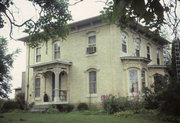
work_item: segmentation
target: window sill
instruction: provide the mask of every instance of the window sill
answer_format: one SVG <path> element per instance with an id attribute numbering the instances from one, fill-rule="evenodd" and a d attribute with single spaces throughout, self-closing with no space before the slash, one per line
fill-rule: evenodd
<path id="1" fill-rule="evenodd" d="M 98 95 L 96 94 L 90 94 L 85 97 L 87 98 L 98 98 Z"/>
<path id="2" fill-rule="evenodd" d="M 97 56 L 97 53 L 93 53 L 95 54 L 86 54 L 86 57 Z"/>

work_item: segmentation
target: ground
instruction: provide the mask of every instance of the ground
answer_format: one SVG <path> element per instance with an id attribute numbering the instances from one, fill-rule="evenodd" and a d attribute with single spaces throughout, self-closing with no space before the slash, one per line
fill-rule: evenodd
<path id="1" fill-rule="evenodd" d="M 33 113 L 22 113 L 12 112 L 10 113 L 0 114 L 0 123 L 166 123 L 158 120 L 157 116 L 150 114 L 139 114 L 127 117 L 118 117 L 113 115 L 101 114 L 93 114 L 78 112 L 65 113 L 51 114 Z"/>

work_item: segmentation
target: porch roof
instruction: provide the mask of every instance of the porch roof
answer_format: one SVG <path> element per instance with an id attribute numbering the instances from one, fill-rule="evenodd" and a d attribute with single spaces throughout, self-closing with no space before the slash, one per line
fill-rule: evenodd
<path id="1" fill-rule="evenodd" d="M 72 62 L 66 61 L 55 60 L 53 61 L 45 62 L 32 65 L 29 66 L 32 68 L 43 67 L 49 65 L 60 64 L 70 66 L 72 65 Z"/>
<path id="2" fill-rule="evenodd" d="M 128 60 L 135 61 L 142 61 L 148 64 L 148 62 L 149 64 L 151 60 L 148 59 L 144 57 L 140 57 L 132 56 L 123 56 L 125 57 L 120 57 L 120 59 L 124 61 Z"/>

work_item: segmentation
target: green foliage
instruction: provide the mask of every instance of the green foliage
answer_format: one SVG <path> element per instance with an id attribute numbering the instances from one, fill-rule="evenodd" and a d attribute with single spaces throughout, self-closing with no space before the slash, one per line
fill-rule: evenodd
<path id="1" fill-rule="evenodd" d="M 38 19 L 36 20 L 30 17 L 25 22 L 21 24 L 17 24 L 17 20 L 15 20 L 16 16 L 15 18 L 13 12 L 10 8 L 9 10 L 10 6 L 16 6 L 18 9 L 18 6 L 14 5 L 16 4 L 10 1 L 12 0 L 6 0 L 2 2 L 0 2 L 0 28 L 3 28 L 5 24 L 5 23 L 9 22 L 10 26 L 10 36 L 12 39 L 12 34 L 13 28 L 14 26 L 19 27 L 21 27 L 26 26 L 24 32 L 28 34 L 29 34 L 29 38 L 27 40 L 28 44 L 32 47 L 35 47 L 41 43 L 47 41 L 51 39 L 55 39 L 58 37 L 64 39 L 65 39 L 69 31 L 69 29 L 67 25 L 67 22 L 71 20 L 72 18 L 70 13 L 68 9 L 68 4 L 69 6 L 68 0 L 27 0 L 33 3 L 32 4 L 36 10 L 38 17 Z"/>
<path id="2" fill-rule="evenodd" d="M 6 112 L 11 111 L 17 109 L 19 109 L 19 105 L 16 101 L 8 100 L 9 101 L 5 101 L 2 105 L 1 110 L 1 112 Z"/>
<path id="3" fill-rule="evenodd" d="M 40 17 L 39 18 L 36 22 L 32 21 L 27 22 L 26 25 L 27 28 L 23 31 L 29 34 L 30 36 L 28 39 L 29 45 L 33 47 L 36 47 L 39 43 L 50 40 L 51 39 L 57 39 L 57 37 L 59 37 L 63 39 L 65 39 L 68 34 L 69 28 L 68 30 L 67 21 L 71 20 L 71 16 L 69 11 L 68 8 L 68 0 L 28 0 L 34 3 L 34 5 L 40 7 L 41 9 Z"/>
<path id="4" fill-rule="evenodd" d="M 121 23 L 118 25 L 123 26 L 128 26 L 134 22 L 135 21 L 140 22 L 140 21 L 144 23 L 149 28 L 155 28 L 157 32 L 158 31 L 159 31 L 161 26 L 164 24 L 164 16 L 165 8 L 164 10 L 163 5 L 160 1 L 156 0 L 147 0 L 149 1 L 141 0 L 113 0 L 113 3 L 112 1 L 108 1 L 107 3 L 107 7 L 104 7 L 104 11 L 101 12 L 104 16 L 110 19 L 110 21 L 115 22 L 119 21 Z M 166 7 L 168 7 L 167 5 Z"/>
<path id="5" fill-rule="evenodd" d="M 77 107 L 77 110 L 81 111 L 82 110 L 88 110 L 88 105 L 85 103 L 79 103 Z"/>
<path id="6" fill-rule="evenodd" d="M 10 83 L 9 83 L 12 78 L 11 79 L 10 73 L 10 69 L 11 69 L 13 64 L 14 58 L 19 51 L 20 50 L 17 50 L 10 54 L 7 54 L 8 50 L 7 49 L 7 40 L 4 38 L 0 37 L 0 98 L 7 98 L 9 93 L 11 92 L 10 87 L 11 86 Z"/>
<path id="7" fill-rule="evenodd" d="M 71 112 L 74 108 L 74 106 L 70 104 L 60 104 L 56 105 L 56 108 L 61 112 L 67 112 L 65 113 Z"/>
<path id="8" fill-rule="evenodd" d="M 25 97 L 25 93 L 20 93 L 16 95 L 15 99 L 16 101 L 19 105 L 19 109 L 24 110 L 26 107 Z"/>
<path id="9" fill-rule="evenodd" d="M 128 117 L 133 115 L 135 113 L 131 110 L 125 110 L 127 111 L 118 112 L 114 113 L 115 116 L 122 117 Z"/>
<path id="10" fill-rule="evenodd" d="M 102 99 L 103 108 L 108 114 L 112 114 L 116 112 L 119 112 L 127 110 L 133 110 L 134 112 L 138 112 L 138 109 L 139 111 L 142 107 L 143 108 L 142 102 L 138 100 L 128 100 L 128 98 L 122 97 L 109 96 L 109 98 L 107 98 L 103 100 Z"/>
<path id="11" fill-rule="evenodd" d="M 53 107 L 49 107 L 46 112 L 46 113 L 51 114 L 59 113 L 59 110 L 58 109 Z"/>
<path id="12" fill-rule="evenodd" d="M 159 74 L 156 73 L 154 76 L 154 84 L 150 86 L 152 87 L 150 88 L 144 87 L 143 90 L 144 95 L 143 96 L 144 101 L 144 105 L 146 109 L 155 109 L 159 108 L 161 101 L 160 103 L 159 97 L 162 92 L 163 94 L 163 90 L 167 87 L 168 81 L 168 80 L 167 76 L 163 76 Z"/>

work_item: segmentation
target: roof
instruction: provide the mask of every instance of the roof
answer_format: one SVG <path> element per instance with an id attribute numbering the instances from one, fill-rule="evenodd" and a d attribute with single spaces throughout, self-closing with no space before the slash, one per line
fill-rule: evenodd
<path id="1" fill-rule="evenodd" d="M 130 29 L 135 31 L 135 32 L 139 33 L 144 36 L 147 37 L 147 38 L 159 43 L 163 45 L 166 45 L 170 43 L 167 39 L 164 38 L 157 34 L 156 35 L 151 31 L 142 26 L 142 25 L 136 23 L 129 26 Z M 102 22 L 101 18 L 100 20 L 100 16 L 96 16 L 94 17 L 93 17 L 86 19 L 75 22 L 69 24 L 69 26 L 71 30 L 72 31 L 79 30 L 81 29 L 90 27 L 99 25 L 106 22 Z M 23 37 L 19 39 L 18 40 L 26 42 L 29 36 L 25 36 L 27 37 Z"/>

